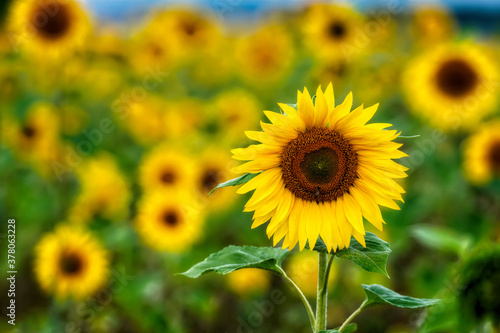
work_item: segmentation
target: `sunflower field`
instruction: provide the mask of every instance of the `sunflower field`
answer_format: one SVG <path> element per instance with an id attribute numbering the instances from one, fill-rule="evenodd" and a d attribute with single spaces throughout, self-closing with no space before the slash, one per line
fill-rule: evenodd
<path id="1" fill-rule="evenodd" d="M 431 1 L 321 2 L 306 1 L 278 2 L 226 0 L 177 2 L 147 1 L 125 15 L 113 15 L 132 1 L 15 0 L 0 3 L 0 269 L 1 309 L 0 332 L 26 333 L 303 333 L 412 333 L 500 333 L 500 5 L 486 1 L 463 1 L 467 6 L 449 8 Z M 91 3 L 108 8 L 108 16 L 99 15 Z"/>

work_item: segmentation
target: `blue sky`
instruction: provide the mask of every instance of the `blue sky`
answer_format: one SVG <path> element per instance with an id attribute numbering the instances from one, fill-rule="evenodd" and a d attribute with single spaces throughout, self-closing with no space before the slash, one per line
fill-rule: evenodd
<path id="1" fill-rule="evenodd" d="M 184 0 L 180 1 L 166 0 L 81 0 L 98 18 L 105 19 L 111 18 L 118 20 L 128 17 L 140 15 L 148 11 L 151 7 L 175 4 L 190 5 L 196 5 L 200 6 L 206 10 L 214 11 L 216 7 L 231 8 L 231 12 L 236 14 L 244 12 L 255 13 L 264 12 L 270 9 L 283 6 L 290 7 L 299 6 L 304 3 L 312 1 L 308 0 Z M 460 10 L 471 11 L 496 11 L 500 14 L 500 0 L 444 0 L 440 1 L 425 1 L 426 3 L 431 2 L 437 2 Z M 386 6 L 390 2 L 397 2 L 406 7 L 410 7 L 425 2 L 421 0 L 354 0 L 349 2 L 354 4 L 360 8 L 381 7 Z"/>

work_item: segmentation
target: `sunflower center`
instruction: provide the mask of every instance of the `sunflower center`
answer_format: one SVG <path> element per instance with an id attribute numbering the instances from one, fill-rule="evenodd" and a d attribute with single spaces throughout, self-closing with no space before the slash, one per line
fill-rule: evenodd
<path id="1" fill-rule="evenodd" d="M 155 43 L 151 43 L 150 45 L 149 43 L 149 49 L 152 55 L 156 57 L 158 57 L 162 56 L 164 52 L 163 48 L 159 45 Z"/>
<path id="2" fill-rule="evenodd" d="M 495 170 L 500 172 L 500 142 L 495 142 L 491 147 L 489 153 L 489 159 L 491 164 Z"/>
<path id="3" fill-rule="evenodd" d="M 301 134 L 287 145 L 283 151 L 281 159 L 284 185 L 296 196 L 308 201 L 332 201 L 347 191 L 353 184 L 357 176 L 357 155 L 350 144 L 339 134 L 326 128 L 314 128 Z"/>
<path id="4" fill-rule="evenodd" d="M 169 227 L 173 227 L 177 225 L 179 222 L 179 218 L 178 214 L 174 211 L 170 210 L 167 210 L 162 216 L 162 221 L 165 225 Z"/>
<path id="5" fill-rule="evenodd" d="M 338 171 L 338 156 L 336 152 L 328 147 L 324 147 L 308 153 L 304 155 L 304 157 L 300 164 L 300 170 L 305 176 L 308 182 L 318 184 L 322 184 L 329 181 L 334 178 Z"/>
<path id="6" fill-rule="evenodd" d="M 74 253 L 67 253 L 63 255 L 62 255 L 59 262 L 61 270 L 66 274 L 69 275 L 75 275 L 79 273 L 82 269 L 83 267 L 83 263 L 82 258 L 78 255 Z"/>
<path id="7" fill-rule="evenodd" d="M 203 175 L 201 179 L 201 185 L 204 191 L 210 191 L 215 187 L 216 187 L 219 182 L 219 171 L 215 169 L 207 169 Z"/>
<path id="8" fill-rule="evenodd" d="M 165 170 L 161 172 L 160 177 L 160 181 L 165 184 L 173 184 L 175 181 L 176 177 L 175 175 L 172 171 L 168 170 Z"/>
<path id="9" fill-rule="evenodd" d="M 444 93 L 453 97 L 460 97 L 468 93 L 476 86 L 478 79 L 477 74 L 473 68 L 466 62 L 460 59 L 446 61 L 437 72 L 437 85 Z"/>
<path id="10" fill-rule="evenodd" d="M 341 22 L 336 21 L 329 24 L 328 29 L 328 33 L 332 38 L 336 39 L 340 39 L 344 37 L 346 33 L 346 29 L 344 24 Z"/>
<path id="11" fill-rule="evenodd" d="M 199 25 L 196 22 L 192 21 L 187 21 L 182 23 L 182 29 L 187 36 L 193 36 L 197 33 L 199 29 Z"/>
<path id="12" fill-rule="evenodd" d="M 36 129 L 34 127 L 27 125 L 28 126 L 24 126 L 21 131 L 23 136 L 25 136 L 27 138 L 33 138 L 36 134 Z"/>
<path id="13" fill-rule="evenodd" d="M 70 20 L 70 14 L 67 7 L 63 5 L 56 6 L 56 13 L 53 12 L 52 8 L 48 8 L 51 4 L 42 3 L 36 8 L 34 17 L 36 18 L 40 17 L 47 18 L 42 21 L 35 22 L 36 27 L 39 32 L 47 38 L 52 39 L 56 39 L 64 35 L 69 29 L 71 23 Z"/>

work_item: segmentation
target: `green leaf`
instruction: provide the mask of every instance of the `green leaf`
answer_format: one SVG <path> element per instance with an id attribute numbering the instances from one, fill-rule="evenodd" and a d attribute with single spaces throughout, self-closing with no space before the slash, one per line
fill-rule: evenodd
<path id="1" fill-rule="evenodd" d="M 213 189 L 209 192 L 208 196 L 209 196 L 217 189 L 225 187 L 241 185 L 247 182 L 258 175 L 260 173 L 247 173 L 241 176 L 227 181 L 219 184 Z"/>
<path id="2" fill-rule="evenodd" d="M 361 284 L 364 289 L 367 297 L 363 308 L 379 304 L 387 304 L 398 307 L 403 308 L 418 308 L 427 307 L 435 304 L 441 301 L 436 299 L 431 299 L 415 298 L 401 295 L 391 290 L 380 285 L 375 284 L 371 285 L 367 285 Z"/>
<path id="3" fill-rule="evenodd" d="M 417 138 L 421 136 L 420 135 L 416 135 L 406 136 L 401 135 L 399 136 L 398 137 L 398 138 L 402 138 L 407 139 Z"/>
<path id="4" fill-rule="evenodd" d="M 451 252 L 459 255 L 465 252 L 469 248 L 472 243 L 470 236 L 458 233 L 453 230 L 443 226 L 427 225 L 417 225 L 412 228 L 412 235 L 422 244 L 430 248 L 442 251 Z"/>
<path id="5" fill-rule="evenodd" d="M 364 247 L 353 237 L 350 242 L 349 248 L 340 250 L 335 253 L 329 252 L 337 257 L 351 261 L 367 271 L 381 274 L 389 277 L 386 268 L 388 258 L 391 251 L 389 243 L 382 240 L 372 233 L 366 232 L 365 238 L 366 248 Z M 325 253 L 329 253 L 327 247 L 321 239 L 318 240 L 314 248 L 314 251 Z"/>
<path id="6" fill-rule="evenodd" d="M 324 330 L 318 332 L 320 333 L 351 333 L 356 331 L 357 329 L 357 324 L 353 323 L 351 323 L 346 326 L 342 332 L 338 330 L 340 329 L 339 328 L 331 330 Z"/>
<path id="7" fill-rule="evenodd" d="M 196 278 L 204 274 L 214 271 L 223 275 L 244 268 L 258 268 L 274 272 L 281 275 L 282 271 L 280 266 L 285 257 L 288 255 L 289 251 L 277 248 L 267 247 L 241 246 L 229 246 L 218 252 L 211 255 L 202 262 L 195 265 L 185 272 L 180 274 L 192 278 Z"/>

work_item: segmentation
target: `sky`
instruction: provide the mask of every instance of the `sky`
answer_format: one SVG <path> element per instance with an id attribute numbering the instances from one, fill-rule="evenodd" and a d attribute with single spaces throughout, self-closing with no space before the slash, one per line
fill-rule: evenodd
<path id="1" fill-rule="evenodd" d="M 185 0 L 179 1 L 167 0 L 80 0 L 97 18 L 107 20 L 107 19 L 118 20 L 141 15 L 148 12 L 151 7 L 178 4 L 189 6 L 194 5 L 199 6 L 205 10 L 218 14 L 222 10 L 226 14 L 233 14 L 235 15 L 243 13 L 258 15 L 263 12 L 276 8 L 284 7 L 291 8 L 302 5 L 312 0 Z M 418 5 L 424 3 L 439 3 L 463 11 L 471 11 L 475 12 L 486 11 L 490 13 L 495 10 L 500 15 L 500 0 L 444 0 L 440 1 L 418 0 L 352 0 L 347 2 L 352 3 L 357 7 L 363 9 L 368 9 L 371 7 L 383 7 L 388 5 L 388 3 L 395 3 L 400 4 L 404 7 L 409 7 Z"/>

